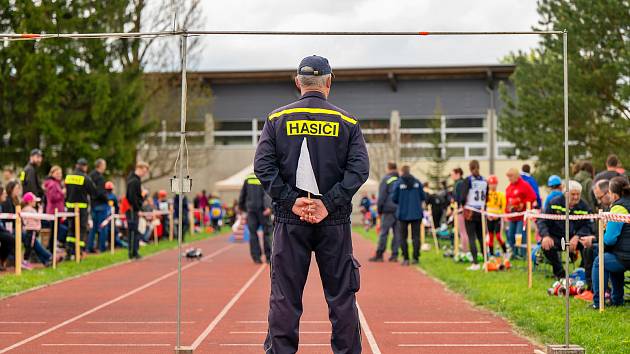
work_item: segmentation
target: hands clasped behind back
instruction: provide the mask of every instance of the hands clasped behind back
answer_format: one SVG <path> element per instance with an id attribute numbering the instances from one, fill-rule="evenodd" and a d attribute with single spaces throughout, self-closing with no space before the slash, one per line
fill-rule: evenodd
<path id="1" fill-rule="evenodd" d="M 292 209 L 293 213 L 300 217 L 300 220 L 313 224 L 316 224 L 320 222 L 328 216 L 328 211 L 321 200 L 317 199 L 310 199 L 302 197 L 297 199 Z"/>

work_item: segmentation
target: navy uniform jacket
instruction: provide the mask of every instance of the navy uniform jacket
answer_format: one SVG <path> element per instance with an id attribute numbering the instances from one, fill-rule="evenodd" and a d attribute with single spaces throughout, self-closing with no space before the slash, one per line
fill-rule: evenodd
<path id="1" fill-rule="evenodd" d="M 539 230 L 540 236 L 551 236 L 555 241 L 560 242 L 561 239 L 565 237 L 565 220 L 558 220 L 538 219 L 537 223 Z M 593 220 L 569 220 L 569 234 L 571 238 L 574 236 L 587 236 L 594 235 Z M 545 207 L 543 211 L 544 214 L 554 214 L 565 215 L 565 199 L 564 195 L 559 195 L 551 200 Z M 590 214 L 591 210 L 583 200 L 580 200 L 578 204 L 571 208 L 569 212 L 570 215 L 583 215 Z"/>
<path id="2" fill-rule="evenodd" d="M 302 141 L 306 137 L 316 181 L 321 195 L 321 199 L 330 214 L 320 224 L 336 225 L 350 222 L 351 204 L 352 197 L 369 176 L 369 163 L 366 145 L 358 121 L 346 112 L 328 102 L 322 93 L 316 92 L 307 92 L 297 101 L 274 111 L 270 114 L 264 126 L 255 155 L 254 172 L 273 201 L 274 213 L 277 222 L 296 224 L 305 224 L 291 210 L 298 197 L 307 196 L 307 193 L 296 188 L 296 172 Z"/>
<path id="3" fill-rule="evenodd" d="M 265 192 L 259 179 L 253 174 L 249 174 L 245 180 L 239 196 L 239 207 L 242 212 L 261 212 L 268 208 L 271 208 L 271 199 Z"/>
<path id="4" fill-rule="evenodd" d="M 422 183 L 412 175 L 402 175 L 396 183 L 392 199 L 398 206 L 396 213 L 397 219 L 403 221 L 412 221 L 421 220 L 423 216 L 422 202 L 426 199 Z"/>
<path id="5" fill-rule="evenodd" d="M 392 199 L 394 191 L 394 188 L 399 177 L 397 172 L 387 173 L 380 183 L 377 204 L 377 210 L 379 214 L 388 213 L 395 213 L 397 209 L 396 203 L 394 203 Z"/>

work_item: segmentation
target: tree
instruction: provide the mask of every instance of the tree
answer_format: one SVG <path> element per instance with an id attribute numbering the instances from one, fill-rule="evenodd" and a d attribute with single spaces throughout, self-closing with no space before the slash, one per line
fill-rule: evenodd
<path id="1" fill-rule="evenodd" d="M 537 3 L 541 19 L 535 29 L 568 30 L 570 151 L 572 160 L 591 157 L 596 167 L 602 168 L 607 154 L 616 153 L 625 162 L 630 164 L 630 141 L 627 137 L 630 130 L 630 57 L 628 51 L 630 23 L 630 1 L 551 0 L 542 0 Z M 510 79 L 514 88 L 513 92 L 504 85 L 501 89 L 501 95 L 506 105 L 499 120 L 500 135 L 515 145 L 520 158 L 538 157 L 538 173 L 546 175 L 560 172 L 564 166 L 563 123 L 563 48 L 561 36 L 543 36 L 538 47 L 530 52 L 513 53 L 508 59 L 516 64 L 516 69 Z"/>
<path id="2" fill-rule="evenodd" d="M 3 137 L 3 143 L 0 147 L 3 163 L 23 165 L 31 148 L 38 147 L 44 151 L 47 162 L 71 167 L 78 157 L 92 158 L 103 157 L 109 161 L 109 167 L 114 171 L 121 171 L 134 161 L 134 143 L 144 128 L 140 118 L 142 110 L 142 86 L 140 69 L 118 70 L 116 59 L 112 54 L 111 43 L 105 40 L 75 40 L 54 39 L 38 41 L 5 41 L 0 48 L 0 133 Z M 0 31 L 11 33 L 106 32 L 112 28 L 110 13 L 127 6 L 125 1 L 98 2 L 86 1 L 62 1 L 44 0 L 37 2 L 4 0 L 0 2 Z"/>
<path id="3" fill-rule="evenodd" d="M 433 119 L 430 120 L 429 126 L 432 130 L 432 132 L 429 136 L 429 142 L 431 146 L 427 155 L 430 159 L 429 168 L 424 172 L 428 180 L 430 188 L 435 191 L 438 191 L 442 189 L 442 182 L 446 180 L 448 176 L 444 172 L 445 167 L 449 159 L 445 146 L 446 142 L 442 138 L 443 131 L 442 120 L 442 112 L 441 103 L 439 99 L 436 102 L 436 106 Z"/>

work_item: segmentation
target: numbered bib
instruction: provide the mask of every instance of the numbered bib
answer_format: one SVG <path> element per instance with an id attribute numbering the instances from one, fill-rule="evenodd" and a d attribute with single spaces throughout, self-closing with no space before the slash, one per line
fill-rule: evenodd
<path id="1" fill-rule="evenodd" d="M 482 209 L 485 205 L 486 200 L 487 184 L 486 180 L 471 180 L 471 187 L 468 193 L 467 198 L 466 205 L 478 209 Z"/>

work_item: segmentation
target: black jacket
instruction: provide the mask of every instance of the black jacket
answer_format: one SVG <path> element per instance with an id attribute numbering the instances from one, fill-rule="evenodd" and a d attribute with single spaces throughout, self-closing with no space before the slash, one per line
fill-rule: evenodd
<path id="1" fill-rule="evenodd" d="M 273 201 L 275 218 L 279 222 L 308 225 L 299 219 L 291 210 L 297 198 L 308 194 L 296 188 L 296 170 L 303 140 L 306 136 L 314 173 L 323 202 L 330 215 L 319 224 L 330 225 L 349 223 L 352 208 L 351 201 L 353 196 L 369 176 L 369 163 L 366 145 L 357 120 L 341 109 L 329 103 L 320 92 L 307 92 L 297 101 L 274 111 L 270 114 L 263 129 L 255 155 L 254 168 L 256 175 Z"/>
<path id="2" fill-rule="evenodd" d="M 31 192 L 40 198 L 44 197 L 44 193 L 41 182 L 37 173 L 37 168 L 29 162 L 24 168 L 24 169 L 20 175 L 20 181 L 22 185 L 23 193 Z"/>
<path id="3" fill-rule="evenodd" d="M 92 206 L 107 204 L 108 200 L 107 192 L 105 189 L 105 179 L 103 175 L 94 169 L 89 175 L 90 179 L 93 181 L 95 188 L 95 193 L 92 200 Z"/>
<path id="4" fill-rule="evenodd" d="M 539 230 L 540 236 L 551 236 L 555 241 L 560 242 L 561 239 L 565 237 L 565 220 L 558 220 L 538 219 L 537 223 Z M 569 234 L 571 238 L 574 236 L 585 236 L 594 235 L 593 222 L 592 220 L 571 220 L 569 223 Z M 545 207 L 543 213 L 546 214 L 552 214 L 565 215 L 565 197 L 561 195 L 552 199 Z M 583 200 L 580 200 L 580 202 L 569 210 L 570 215 L 583 215 L 590 214 L 591 210 Z"/>
<path id="5" fill-rule="evenodd" d="M 141 178 L 134 173 L 136 172 L 131 172 L 127 178 L 126 183 L 127 183 L 126 196 L 128 202 L 131 208 L 132 212 L 136 213 L 142 210 L 143 199 L 142 195 Z"/>
<path id="6" fill-rule="evenodd" d="M 272 207 L 272 202 L 270 197 L 265 192 L 263 187 L 259 179 L 253 174 L 249 174 L 246 178 L 240 193 L 239 200 L 239 207 L 242 212 L 261 212 L 266 209 Z"/>
<path id="7" fill-rule="evenodd" d="M 77 169 L 71 174 L 66 175 L 65 181 L 66 191 L 66 208 L 70 211 L 74 209 L 75 205 L 82 209 L 88 208 L 90 197 L 94 196 L 96 192 L 96 189 L 91 179 L 83 172 Z"/>
<path id="8" fill-rule="evenodd" d="M 395 213 L 397 209 L 397 204 L 393 202 L 392 198 L 396 183 L 394 183 L 398 180 L 399 176 L 397 172 L 393 172 L 385 175 L 383 179 L 381 180 L 379 188 L 379 192 L 377 202 L 377 210 L 379 214 L 388 213 Z"/>

